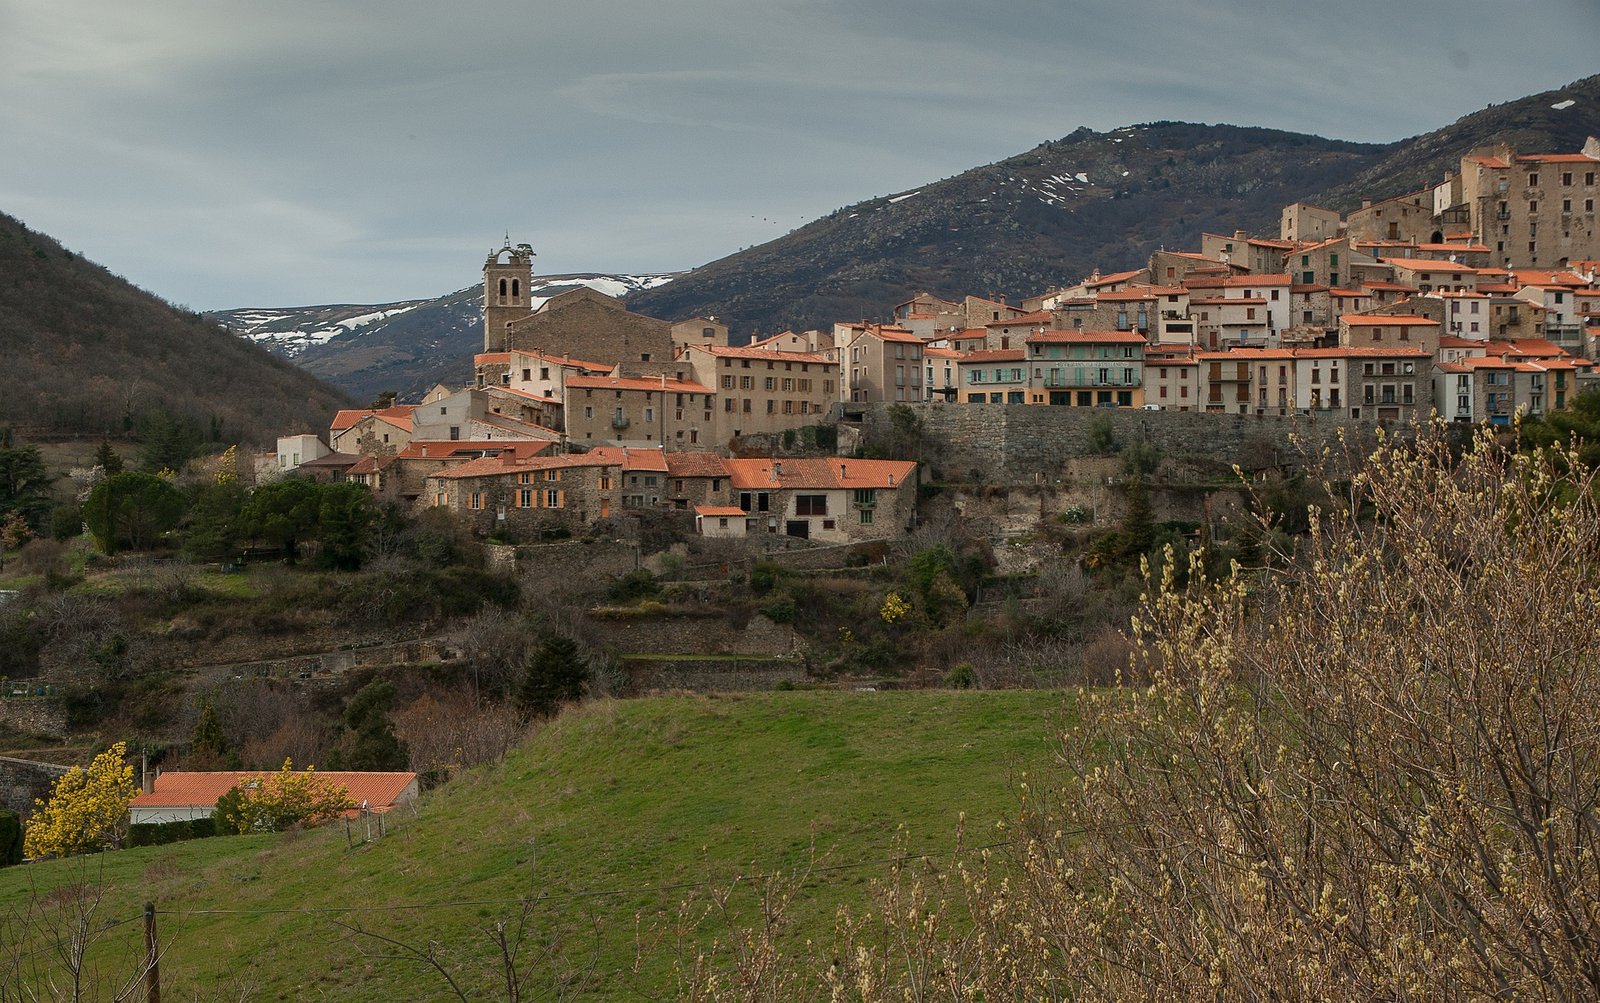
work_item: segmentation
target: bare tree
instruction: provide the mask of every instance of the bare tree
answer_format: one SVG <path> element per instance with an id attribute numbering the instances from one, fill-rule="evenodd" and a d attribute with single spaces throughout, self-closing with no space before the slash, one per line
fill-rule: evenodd
<path id="1" fill-rule="evenodd" d="M 854 999 L 1310 1000 L 1585 1000 L 1600 997 L 1600 563 L 1600 514 L 1595 481 L 1571 449 L 1557 456 L 1510 454 L 1485 434 L 1458 458 L 1443 430 L 1426 431 L 1413 443 L 1386 442 L 1350 480 L 1322 485 L 1336 504 L 1313 513 L 1312 530 L 1261 570 L 1209 582 L 1197 557 L 1182 588 L 1169 564 L 1137 615 L 1128 685 L 1080 690 L 1058 733 L 1062 776 L 1026 778 L 1002 851 L 956 867 L 919 899 L 880 890 L 873 908 L 843 928 L 828 979 Z"/>

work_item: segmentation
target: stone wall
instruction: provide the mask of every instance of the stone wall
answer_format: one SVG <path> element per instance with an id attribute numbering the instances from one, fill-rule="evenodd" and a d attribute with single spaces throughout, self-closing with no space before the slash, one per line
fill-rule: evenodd
<path id="1" fill-rule="evenodd" d="M 757 613 L 741 626 L 722 614 L 609 615 L 603 610 L 591 611 L 590 622 L 601 643 L 624 654 L 657 652 L 690 655 L 728 655 L 787 656 L 801 648 L 800 639 L 791 627 L 777 623 Z"/>
<path id="2" fill-rule="evenodd" d="M 67 731 L 65 712 L 54 699 L 31 697 L 26 698 L 10 697 L 0 700 L 0 731 L 36 737 L 57 738 L 65 735 Z"/>
<path id="3" fill-rule="evenodd" d="M 1293 461 L 1299 455 L 1290 438 L 1297 435 L 1313 452 L 1323 444 L 1336 445 L 1341 429 L 1351 444 L 1361 447 L 1375 442 L 1373 425 L 1357 421 L 1302 417 L 1253 416 L 1137 410 L 1008 405 L 968 405 L 939 403 L 907 404 L 921 417 L 928 470 L 922 481 L 975 481 L 983 483 L 1050 484 L 1063 481 L 1067 460 L 1090 456 L 1090 427 L 1097 420 L 1109 421 L 1115 441 L 1124 446 L 1144 436 L 1169 457 L 1202 456 L 1229 465 L 1236 463 L 1250 470 Z M 866 407 L 863 423 L 869 437 L 890 434 L 886 404 Z"/>
<path id="4" fill-rule="evenodd" d="M 25 819 L 32 815 L 35 808 L 34 800 L 48 798 L 57 779 L 68 771 L 69 767 L 0 756 L 0 806 L 18 813 Z"/>
<path id="5" fill-rule="evenodd" d="M 714 692 L 771 690 L 781 682 L 803 682 L 806 678 L 805 664 L 799 661 L 754 659 L 635 659 L 624 659 L 624 668 L 628 681 L 629 692 L 636 695 L 675 690 Z"/>

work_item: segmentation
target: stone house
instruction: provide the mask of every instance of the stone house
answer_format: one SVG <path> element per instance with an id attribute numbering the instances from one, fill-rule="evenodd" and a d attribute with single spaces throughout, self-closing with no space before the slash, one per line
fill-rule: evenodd
<path id="1" fill-rule="evenodd" d="M 1280 240 L 1297 243 L 1317 243 L 1337 237 L 1344 231 L 1344 220 L 1337 211 L 1301 202 L 1296 202 L 1284 207 L 1281 213 L 1280 226 Z"/>
<path id="2" fill-rule="evenodd" d="M 426 479 L 425 503 L 448 510 L 474 531 L 487 534 L 499 529 L 534 530 L 557 525 L 575 527 L 609 516 L 620 506 L 620 476 L 624 454 L 619 450 L 597 450 L 582 454 L 523 457 L 507 454 L 482 457 L 433 474 Z"/>
<path id="3" fill-rule="evenodd" d="M 910 461 L 869 460 L 836 457 L 812 459 L 727 459 L 733 503 L 745 516 L 747 534 L 773 533 L 830 543 L 891 538 L 903 534 L 913 526 L 918 485 L 918 465 Z"/>
<path id="4" fill-rule="evenodd" d="M 958 359 L 956 368 L 960 400 L 965 403 L 1027 403 L 1028 372 L 1025 348 L 1015 348 L 971 352 Z"/>
<path id="5" fill-rule="evenodd" d="M 564 402 L 565 428 L 569 443 L 582 446 L 607 445 L 646 447 L 709 445 L 716 441 L 715 420 L 716 395 L 710 387 L 690 380 L 662 376 L 627 378 L 612 376 L 567 376 Z"/>
<path id="6" fill-rule="evenodd" d="M 729 327 L 714 317 L 694 317 L 671 324 L 670 333 L 674 351 L 680 353 L 689 346 L 712 347 L 725 347 L 729 345 Z"/>
<path id="7" fill-rule="evenodd" d="M 329 444 L 334 451 L 355 454 L 380 455 L 398 452 L 412 439 L 412 417 L 417 405 L 393 405 L 379 409 L 345 409 L 337 411 L 330 425 Z"/>
<path id="8" fill-rule="evenodd" d="M 689 346 L 680 359 L 698 383 L 712 389 L 722 400 L 715 412 L 713 442 L 724 443 L 737 436 L 771 433 L 820 422 L 838 396 L 839 366 L 821 355 L 744 347 L 735 348 Z"/>
<path id="9" fill-rule="evenodd" d="M 957 364 L 963 354 L 954 349 L 929 345 L 923 351 L 925 366 L 924 390 L 927 400 L 939 399 L 953 401 L 957 399 L 960 384 Z"/>
<path id="10" fill-rule="evenodd" d="M 841 383 L 843 398 L 851 402 L 904 401 L 923 401 L 922 379 L 924 342 L 905 329 L 884 325 L 845 325 L 849 340 L 841 344 Z"/>
<path id="11" fill-rule="evenodd" d="M 481 353 L 475 356 L 476 386 L 486 389 L 497 387 L 560 403 L 565 375 L 610 375 L 615 364 L 582 360 L 530 350 L 516 350 L 493 353 Z"/>
<path id="12" fill-rule="evenodd" d="M 1442 240 L 1442 235 L 1435 220 L 1434 190 L 1430 188 L 1376 202 L 1363 198 L 1361 207 L 1348 213 L 1346 221 L 1346 232 L 1351 240 L 1377 240 L 1402 241 L 1414 244 Z"/>
<path id="13" fill-rule="evenodd" d="M 1145 402 L 1143 387 L 1143 362 L 1147 343 L 1143 335 L 1135 331 L 1055 331 L 1038 332 L 1027 339 L 1024 369 L 1028 382 L 1027 403 L 1047 405 L 1138 407 Z"/>
<path id="14" fill-rule="evenodd" d="M 663 502 L 678 510 L 714 504 L 726 499 L 730 475 L 723 457 L 713 452 L 671 451 L 665 453 L 666 476 Z"/>
<path id="15" fill-rule="evenodd" d="M 1200 401 L 1198 375 L 1199 364 L 1191 347 L 1152 347 L 1145 349 L 1143 364 L 1144 407 L 1154 403 L 1164 410 L 1185 412 L 1198 410 Z"/>
<path id="16" fill-rule="evenodd" d="M 586 287 L 560 294 L 544 302 L 538 310 L 506 325 L 506 350 L 531 350 L 543 354 L 619 364 L 627 374 L 650 374 L 669 371 L 675 355 L 671 323 L 628 311 L 621 301 Z"/>
<path id="17" fill-rule="evenodd" d="M 1477 151 L 1461 158 L 1459 204 L 1467 209 L 1471 229 L 1483 244 L 1494 246 L 1493 259 L 1508 266 L 1559 267 L 1573 260 L 1600 258 L 1600 227 L 1596 226 L 1596 199 L 1600 197 L 1600 141 L 1591 136 L 1577 154 L 1519 154 L 1508 145 Z"/>
<path id="18" fill-rule="evenodd" d="M 1339 318 L 1339 345 L 1349 347 L 1395 347 L 1420 349 L 1431 358 L 1437 351 L 1441 330 L 1441 321 L 1417 314 L 1346 314 Z"/>

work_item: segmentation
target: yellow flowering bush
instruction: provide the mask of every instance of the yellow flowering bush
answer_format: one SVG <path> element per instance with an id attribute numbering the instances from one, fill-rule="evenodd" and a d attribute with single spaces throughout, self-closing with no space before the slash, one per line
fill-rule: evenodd
<path id="1" fill-rule="evenodd" d="M 126 744 L 119 742 L 95 757 L 87 768 L 74 767 L 57 780 L 49 800 L 35 799 L 39 809 L 26 823 L 24 849 L 29 857 L 73 855 L 119 845 L 126 828 L 130 802 L 137 793 L 132 766 L 125 762 Z"/>

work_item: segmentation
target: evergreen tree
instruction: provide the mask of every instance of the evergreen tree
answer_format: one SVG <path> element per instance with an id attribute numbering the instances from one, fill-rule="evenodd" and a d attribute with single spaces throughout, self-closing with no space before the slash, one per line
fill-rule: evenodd
<path id="1" fill-rule="evenodd" d="M 352 697 L 344 712 L 339 739 L 329 756 L 330 768 L 337 770 L 364 771 L 387 771 L 404 770 L 408 764 L 408 749 L 396 735 L 388 715 L 398 694 L 393 682 L 378 680 L 367 685 Z"/>
<path id="2" fill-rule="evenodd" d="M 83 507 L 83 519 L 103 552 L 110 555 L 123 548 L 144 549 L 153 545 L 163 534 L 176 527 L 186 508 L 184 496 L 167 480 L 149 473 L 123 472 L 98 483 L 91 492 Z"/>
<path id="3" fill-rule="evenodd" d="M 103 439 L 94 456 L 94 465 L 101 467 L 108 476 L 122 472 L 124 468 L 123 460 L 107 440 Z"/>
<path id="4" fill-rule="evenodd" d="M 180 471 L 197 452 L 199 437 L 188 423 L 163 410 L 155 412 L 146 419 L 141 430 L 143 445 L 140 452 L 140 469 L 150 473 L 157 473 L 163 470 Z"/>
<path id="5" fill-rule="evenodd" d="M 528 662 L 523 679 L 516 693 L 516 701 L 519 711 L 527 718 L 546 718 L 554 715 L 564 703 L 575 701 L 581 698 L 588 676 L 587 666 L 575 641 L 564 635 L 552 631 L 544 634 Z"/>
<path id="6" fill-rule="evenodd" d="M 314 533 L 319 519 L 322 495 L 321 486 L 311 481 L 292 477 L 257 488 L 244 505 L 241 514 L 240 527 L 245 536 L 282 547 L 291 566 L 297 560 L 299 543 Z"/>
<path id="7" fill-rule="evenodd" d="M 46 529 L 52 503 L 49 492 L 49 480 L 42 455 L 36 446 L 10 446 L 10 433 L 7 429 L 5 445 L 0 445 L 0 518 L 12 512 L 18 514 L 35 533 Z"/>
<path id="8" fill-rule="evenodd" d="M 1155 536 L 1154 513 L 1143 477 L 1133 477 L 1127 481 L 1123 519 L 1119 530 L 1121 555 L 1134 561 L 1149 551 L 1154 544 Z"/>
<path id="9" fill-rule="evenodd" d="M 338 570 L 351 571 L 359 569 L 366 556 L 369 530 L 379 516 L 370 491 L 362 485 L 346 483 L 324 486 L 318 513 L 317 538 L 321 547 L 318 559 L 324 566 Z"/>
<path id="10" fill-rule="evenodd" d="M 202 488 L 196 497 L 192 510 L 185 550 L 194 556 L 205 560 L 222 561 L 231 559 L 236 555 L 241 534 L 242 514 L 246 498 L 244 490 L 235 480 L 212 484 Z"/>
<path id="11" fill-rule="evenodd" d="M 191 739 L 187 768 L 193 769 L 215 768 L 230 765 L 237 757 L 232 755 L 220 720 L 212 704 L 208 700 L 203 706 Z"/>

